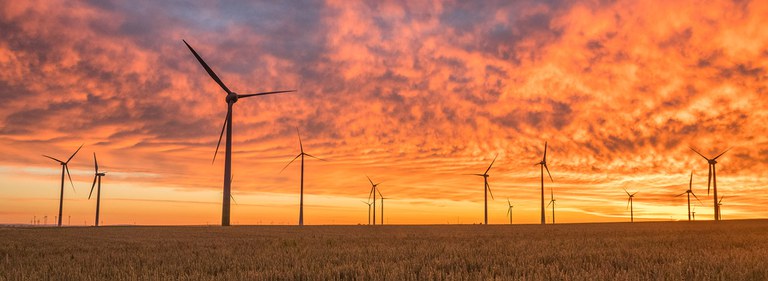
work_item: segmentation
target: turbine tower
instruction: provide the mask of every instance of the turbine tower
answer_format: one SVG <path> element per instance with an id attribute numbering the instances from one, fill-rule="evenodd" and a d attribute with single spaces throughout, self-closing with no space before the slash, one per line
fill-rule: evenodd
<path id="1" fill-rule="evenodd" d="M 543 173 L 546 168 L 546 170 L 551 180 L 552 183 L 553 181 L 550 172 L 548 169 L 546 161 L 547 149 L 547 142 L 545 142 L 545 147 L 543 156 L 542 161 L 535 165 L 540 165 L 541 171 L 541 224 L 546 224 L 545 217 L 544 192 L 544 180 Z M 554 217 L 553 219 L 553 224 L 554 222 Z M 553 213 L 554 215 L 554 210 Z"/>
<path id="2" fill-rule="evenodd" d="M 297 159 L 301 157 L 301 168 L 300 191 L 300 204 L 299 221 L 299 225 L 303 227 L 303 201 L 304 179 L 304 156 L 311 157 L 323 161 L 327 161 L 311 155 L 304 152 L 300 134 L 297 127 L 297 134 L 299 139 L 300 147 L 300 153 L 285 166 L 280 172 L 284 170 L 292 163 Z"/>
<path id="3" fill-rule="evenodd" d="M 513 224 L 512 213 L 513 215 L 512 210 L 514 206 L 513 207 L 508 197 L 508 209 L 507 216 L 508 214 L 510 220 L 509 222 L 511 226 Z"/>
<path id="4" fill-rule="evenodd" d="M 379 194 L 381 195 L 380 201 L 381 199 L 381 225 L 384 225 L 384 199 L 391 199 L 390 197 L 386 197 L 386 198 L 382 196 L 380 192 Z"/>
<path id="5" fill-rule="evenodd" d="M 377 191 L 381 195 L 377 188 L 380 183 L 381 185 L 381 182 L 377 183 L 375 183 L 369 178 L 371 177 L 366 176 L 371 184 L 372 187 L 369 194 L 369 202 L 370 200 L 372 203 L 373 209 L 373 225 L 376 225 L 376 195 Z M 371 201 L 371 199 L 371 198 L 374 200 Z"/>
<path id="6" fill-rule="evenodd" d="M 708 185 L 708 196 L 710 189 L 710 184 L 712 185 L 713 195 L 715 220 L 718 221 L 719 207 L 717 200 L 717 190 L 716 171 L 716 167 L 717 159 L 730 150 L 732 147 L 727 149 L 715 157 L 710 159 L 691 147 L 689 148 L 707 160 L 709 168 Z"/>
<path id="7" fill-rule="evenodd" d="M 489 175 L 488 173 L 495 161 L 498 156 L 498 153 L 494 158 L 492 162 L 484 173 L 480 174 L 468 174 L 466 175 L 471 175 L 480 176 L 484 178 L 484 224 L 488 225 L 488 217 L 487 202 L 488 194 L 490 193 L 492 200 L 494 199 L 489 185 L 488 183 L 488 179 Z"/>
<path id="8" fill-rule="evenodd" d="M 691 204 L 690 196 L 693 195 L 695 199 L 699 201 L 700 205 L 702 203 L 692 190 L 692 178 L 693 172 L 691 172 L 690 177 L 689 185 L 689 189 L 682 193 L 675 196 L 678 197 L 687 194 L 688 217 L 689 222 L 690 221 L 692 220 L 691 215 L 692 217 L 691 208 Z"/>
<path id="9" fill-rule="evenodd" d="M 638 192 L 635 192 L 631 194 L 625 189 L 624 190 L 628 197 L 627 206 L 628 209 L 629 207 L 631 214 L 631 222 L 634 222 L 633 213 L 633 203 L 634 195 Z"/>
<path id="10" fill-rule="evenodd" d="M 59 209 L 57 220 L 58 222 L 58 226 L 61 227 L 62 223 L 63 200 L 64 184 L 64 175 L 66 171 L 68 177 L 74 192 L 74 186 L 71 179 L 71 175 L 68 168 L 68 164 L 77 153 L 82 148 L 83 144 L 65 161 L 62 161 L 57 159 L 50 156 L 44 155 L 43 156 L 51 159 L 60 163 L 62 167 L 61 182 Z"/>
<path id="11" fill-rule="evenodd" d="M 106 175 L 106 172 L 99 172 L 99 168 L 95 152 L 94 153 L 94 162 L 95 174 L 94 179 L 90 193 L 88 199 L 90 200 L 91 197 L 94 189 L 94 186 L 95 188 L 98 180 L 98 185 L 96 203 L 96 207 L 95 226 L 99 226 L 100 203 L 101 178 Z"/>
<path id="12" fill-rule="evenodd" d="M 212 163 L 215 162 L 215 158 L 226 128 L 225 157 L 224 180 L 223 188 L 222 221 L 222 226 L 230 226 L 230 209 L 231 187 L 232 134 L 233 112 L 233 105 L 241 98 L 291 92 L 295 92 L 295 90 L 274 91 L 251 94 L 238 94 L 228 89 L 228 88 L 190 45 L 184 40 L 182 40 L 209 75 L 227 94 L 225 100 L 227 104 L 227 112 Z"/>

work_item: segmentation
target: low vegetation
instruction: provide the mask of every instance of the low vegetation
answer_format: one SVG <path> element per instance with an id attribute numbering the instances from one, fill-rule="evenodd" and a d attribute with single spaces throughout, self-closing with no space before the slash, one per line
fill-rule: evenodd
<path id="1" fill-rule="evenodd" d="M 768 280 L 768 220 L 745 221 L 633 223 L 549 225 L 513 225 L 377 226 L 311 226 L 157 227 L 0 228 L 0 280 L 511 280 L 721 280 Z"/>

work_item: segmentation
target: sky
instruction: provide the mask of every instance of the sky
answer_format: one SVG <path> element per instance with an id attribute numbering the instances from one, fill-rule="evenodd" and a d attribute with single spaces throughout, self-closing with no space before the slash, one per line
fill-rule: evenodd
<path id="1" fill-rule="evenodd" d="M 231 90 L 241 94 L 292 89 L 298 92 L 241 99 L 233 107 L 233 224 L 294 224 L 298 223 L 299 162 L 281 170 L 299 152 L 298 129 L 306 152 L 328 161 L 305 160 L 305 224 L 367 224 L 370 176 L 385 196 L 385 224 L 476 224 L 483 221 L 483 179 L 466 174 L 482 173 L 497 155 L 490 173 L 489 223 L 509 223 L 507 198 L 512 204 L 513 223 L 540 222 L 540 169 L 537 165 L 548 142 L 547 162 L 554 181 L 545 181 L 546 203 L 554 193 L 556 223 L 629 221 L 626 190 L 634 193 L 634 220 L 687 220 L 686 192 L 692 171 L 696 219 L 713 219 L 713 196 L 707 194 L 707 162 L 689 148 L 711 157 L 733 147 L 717 161 L 717 180 L 723 219 L 768 218 L 768 121 L 768 17 L 768 1 L 378 1 L 0 1 L 0 187 L 0 224 L 53 222 L 58 210 L 61 166 L 41 154 L 65 160 L 83 143 L 83 147 L 69 164 L 75 188 L 67 182 L 64 191 L 64 224 L 93 225 L 96 200 L 88 198 L 93 177 L 93 153 L 107 174 L 102 180 L 101 224 L 220 224 L 224 151 L 211 163 L 226 110 L 225 93 L 206 73 L 181 40 L 192 45 Z"/>

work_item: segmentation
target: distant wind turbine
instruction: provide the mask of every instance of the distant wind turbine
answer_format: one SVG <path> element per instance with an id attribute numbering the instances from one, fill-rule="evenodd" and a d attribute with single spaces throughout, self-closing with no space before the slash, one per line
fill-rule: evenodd
<path id="1" fill-rule="evenodd" d="M 372 186 L 369 195 L 369 199 L 372 203 L 373 207 L 373 225 L 376 225 L 376 193 L 378 192 L 380 196 L 381 194 L 378 190 L 378 185 L 382 183 L 381 182 L 377 183 L 375 183 L 369 178 L 371 177 L 366 176 L 371 184 Z"/>
<path id="2" fill-rule="evenodd" d="M 722 204 L 722 200 L 723 200 L 725 196 L 721 196 L 719 201 L 717 203 L 717 219 L 720 220 L 722 219 L 721 214 L 721 208 L 720 208 Z"/>
<path id="3" fill-rule="evenodd" d="M 194 49 L 184 40 L 183 41 L 185 44 L 213 80 L 225 91 L 227 95 L 225 99 L 228 107 L 227 112 L 212 163 L 215 162 L 215 158 L 226 128 L 225 157 L 224 182 L 223 191 L 222 218 L 222 226 L 230 226 L 231 175 L 232 141 L 233 105 L 241 98 L 290 92 L 295 92 L 295 90 L 274 91 L 251 94 L 238 94 L 228 89 L 227 87 Z"/>
<path id="4" fill-rule="evenodd" d="M 492 162 L 484 173 L 480 174 L 468 174 L 466 175 L 471 175 L 480 176 L 484 178 L 484 224 L 488 225 L 488 217 L 487 202 L 488 194 L 490 193 L 492 199 L 494 199 L 488 182 L 489 172 L 497 157 L 498 157 L 498 153 L 494 158 Z"/>
<path id="5" fill-rule="evenodd" d="M 547 172 L 552 182 L 553 182 L 553 180 L 549 170 L 548 169 L 546 161 L 547 149 L 547 142 L 545 142 L 545 147 L 543 156 L 542 161 L 535 165 L 540 165 L 541 171 L 541 224 L 545 224 L 546 223 L 545 216 L 544 193 L 544 180 L 543 173 L 546 168 Z M 554 217 L 553 219 L 553 224 L 554 222 Z M 554 206 L 553 209 L 554 210 Z M 554 211 L 553 212 L 554 215 Z"/>
<path id="6" fill-rule="evenodd" d="M 304 156 L 311 157 L 322 161 L 326 161 L 326 160 L 318 158 L 309 154 L 305 153 L 303 149 L 303 146 L 298 128 L 297 129 L 297 133 L 300 145 L 300 153 L 287 164 L 281 171 L 285 170 L 288 166 L 296 160 L 296 159 L 301 158 L 301 168 L 300 191 L 300 204 L 299 221 L 299 225 L 302 226 L 304 221 L 303 218 L 303 201 L 304 179 Z"/>
<path id="7" fill-rule="evenodd" d="M 513 224 L 513 216 L 512 210 L 514 206 L 513 207 L 508 197 L 508 210 L 507 214 L 509 217 L 510 221 L 510 225 Z"/>
<path id="8" fill-rule="evenodd" d="M 627 206 L 630 210 L 631 214 L 631 222 L 634 222 L 633 209 L 633 201 L 634 197 L 637 192 L 632 193 L 630 194 L 625 188 L 624 190 L 628 197 Z"/>
<path id="9" fill-rule="evenodd" d="M 372 203 L 371 202 L 361 201 L 365 204 L 368 205 L 368 225 L 372 224 L 371 223 L 371 207 Z"/>
<path id="10" fill-rule="evenodd" d="M 96 203 L 96 207 L 95 226 L 99 226 L 100 202 L 101 179 L 102 177 L 106 175 L 106 172 L 99 172 L 99 168 L 95 152 L 94 153 L 94 162 L 95 174 L 91 190 L 88 199 L 90 199 L 92 195 L 93 191 L 96 186 L 98 180 L 98 185 Z"/>
<path id="11" fill-rule="evenodd" d="M 551 199 L 547 205 L 548 208 L 550 204 L 551 206 L 552 204 L 552 224 L 555 224 L 555 204 L 556 200 L 554 197 L 553 192 L 553 188 L 550 188 L 551 192 Z"/>
<path id="12" fill-rule="evenodd" d="M 710 183 L 712 186 L 713 194 L 715 221 L 719 220 L 718 213 L 719 215 L 719 206 L 717 200 L 718 199 L 717 194 L 716 168 L 717 159 L 730 150 L 732 147 L 727 149 L 715 157 L 710 159 L 691 147 L 689 148 L 707 160 L 709 168 L 708 185 L 708 195 L 710 190 Z"/>
<path id="13" fill-rule="evenodd" d="M 380 199 L 381 201 L 381 225 L 384 225 L 384 199 L 391 199 L 390 197 L 386 197 L 386 198 L 382 195 Z M 380 194 L 381 196 L 381 193 Z"/>
<path id="14" fill-rule="evenodd" d="M 64 184 L 64 175 L 66 171 L 68 177 L 74 192 L 74 186 L 72 182 L 71 175 L 68 168 L 68 164 L 77 153 L 81 149 L 83 145 L 81 145 L 66 161 L 62 161 L 57 159 L 50 156 L 44 155 L 43 156 L 51 159 L 60 163 L 62 167 L 61 183 L 60 196 L 59 214 L 57 218 L 58 226 L 61 227 L 62 223 L 63 200 Z"/>
<path id="15" fill-rule="evenodd" d="M 691 172 L 690 177 L 689 185 L 689 189 L 682 193 L 675 196 L 678 197 L 687 194 L 688 214 L 688 220 L 691 221 L 691 214 L 692 216 L 691 209 L 691 203 L 690 196 L 693 195 L 695 199 L 699 201 L 700 204 L 703 204 L 695 194 L 692 190 L 692 178 L 693 172 Z"/>

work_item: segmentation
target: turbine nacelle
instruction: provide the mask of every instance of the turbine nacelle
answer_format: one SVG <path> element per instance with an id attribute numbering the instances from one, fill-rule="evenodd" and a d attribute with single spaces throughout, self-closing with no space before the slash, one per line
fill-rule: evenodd
<path id="1" fill-rule="evenodd" d="M 716 164 L 718 162 L 714 159 L 707 159 L 709 164 L 712 165 Z"/>
<path id="2" fill-rule="evenodd" d="M 238 100 L 238 94 L 234 92 L 229 92 L 231 93 L 228 93 L 225 99 L 227 103 L 236 103 Z"/>

